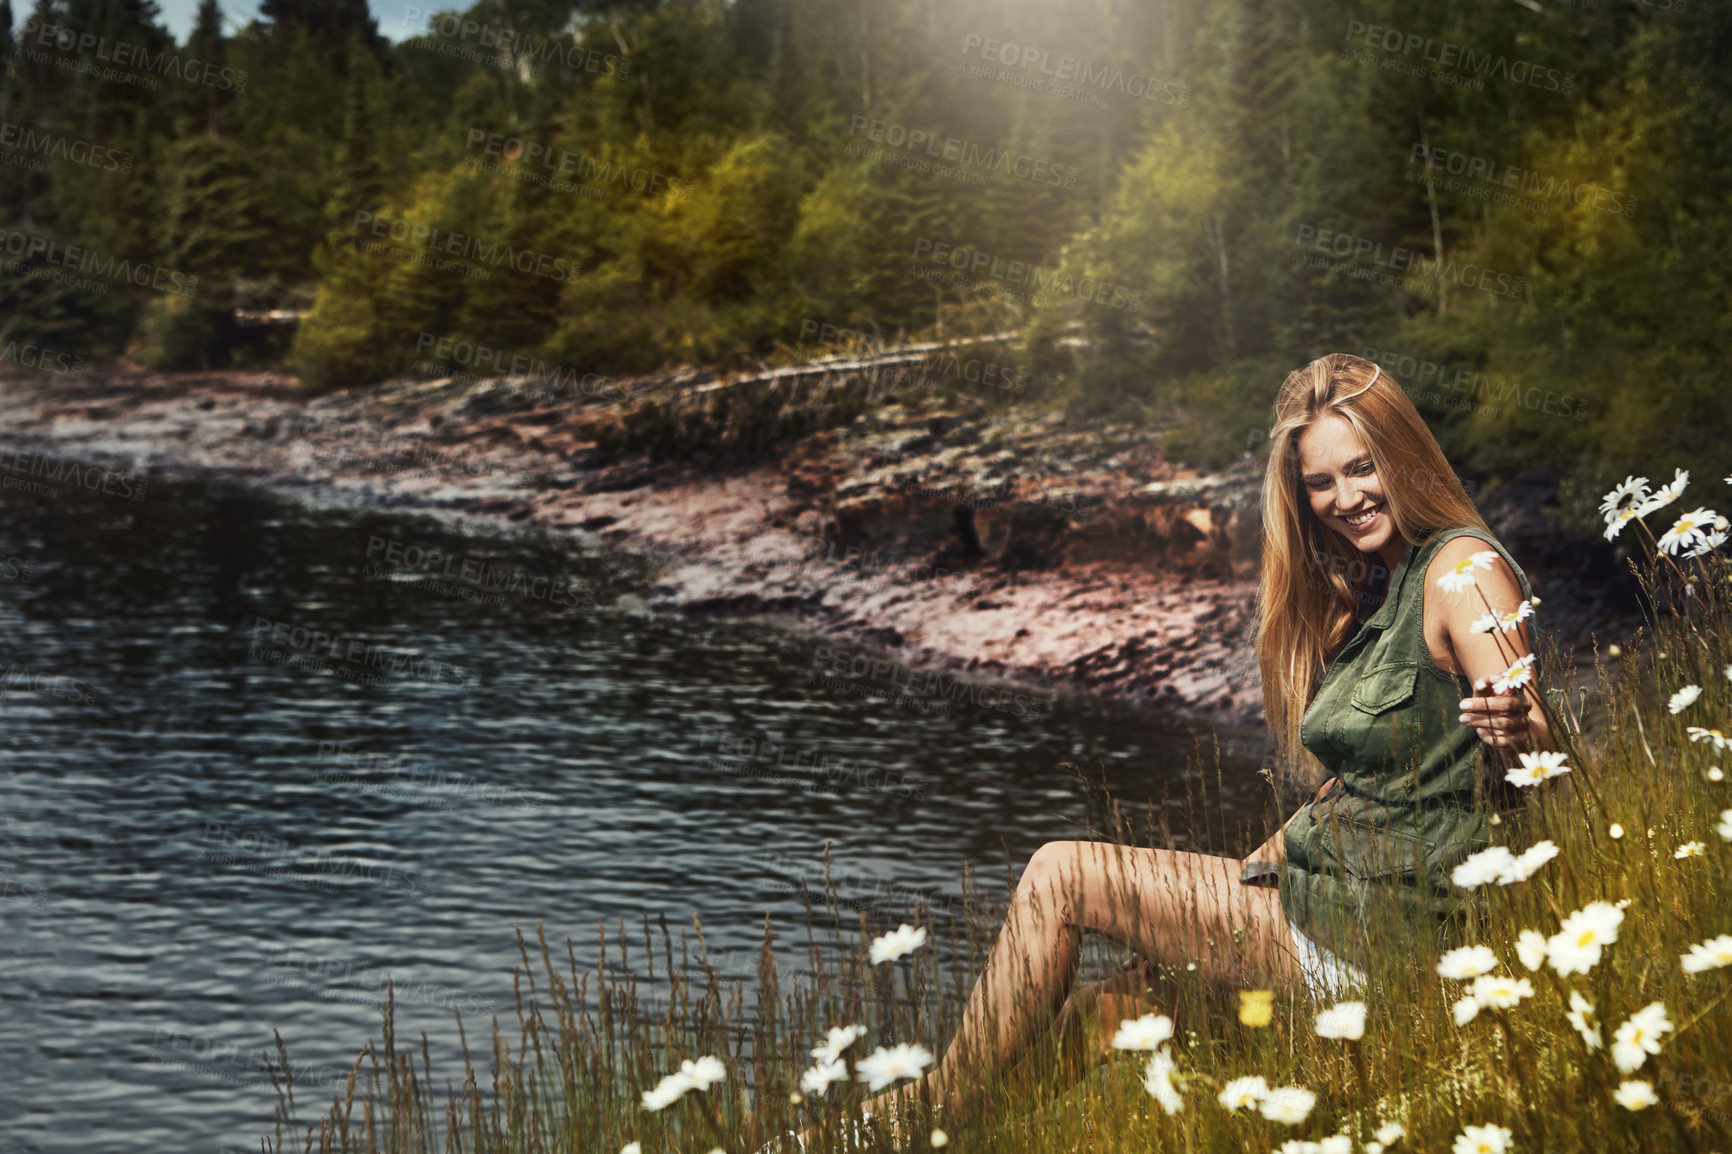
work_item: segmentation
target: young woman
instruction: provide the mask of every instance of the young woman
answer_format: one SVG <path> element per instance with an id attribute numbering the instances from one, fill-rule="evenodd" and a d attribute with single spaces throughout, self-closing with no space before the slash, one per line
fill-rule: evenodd
<path id="1" fill-rule="evenodd" d="M 1437 945 L 1449 945 L 1464 892 L 1449 885 L 1452 866 L 1490 843 L 1491 813 L 1506 801 L 1502 758 L 1549 744 L 1543 716 L 1520 692 L 1475 692 L 1475 683 L 1500 676 L 1532 648 L 1526 623 L 1508 632 L 1473 628 L 1488 612 L 1526 614 L 1527 579 L 1489 532 L 1407 395 L 1377 365 L 1355 356 L 1331 353 L 1290 374 L 1279 391 L 1262 499 L 1263 549 L 1257 646 L 1266 710 L 1283 771 L 1323 787 L 1247 862 L 1206 855 L 1088 842 L 1048 842 L 1031 857 L 952 1045 L 929 1074 L 865 1104 L 871 1114 L 891 1113 L 923 1092 L 949 1115 L 997 1071 L 1008 1071 L 1040 1038 L 1075 1038 L 1092 1017 L 1104 1042 L 1122 1021 L 1165 1008 L 1145 1001 L 1154 971 L 1134 971 L 1071 993 L 1082 931 L 1105 933 L 1163 971 L 1240 988 L 1300 982 L 1322 997 L 1353 986 L 1375 935 L 1381 949 L 1404 927 Z"/>

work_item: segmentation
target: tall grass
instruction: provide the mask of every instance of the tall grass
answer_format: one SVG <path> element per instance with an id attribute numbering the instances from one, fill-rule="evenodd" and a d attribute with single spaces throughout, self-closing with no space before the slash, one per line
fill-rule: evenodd
<path id="1" fill-rule="evenodd" d="M 1590 686 L 1571 699 L 1553 691 L 1557 743 L 1573 771 L 1527 791 L 1528 817 L 1504 824 L 1513 849 L 1549 837 L 1561 852 L 1525 882 L 1489 886 L 1471 938 L 1495 952 L 1498 973 L 1529 980 L 1533 996 L 1458 1025 L 1451 1011 L 1467 984 L 1438 976 L 1436 951 L 1388 950 L 1370 959 L 1363 1038 L 1320 1038 L 1315 1015 L 1327 1003 L 1277 984 L 1273 1017 L 1262 1027 L 1242 1022 L 1233 984 L 1266 985 L 1255 973 L 1210 986 L 1182 966 L 1137 975 L 1178 1028 L 1169 1048 L 1182 1108 L 1170 1114 L 1144 1085 L 1146 1054 L 1118 1053 L 1096 1062 L 1099 1035 L 1043 1037 L 1018 1067 L 986 1078 L 976 1109 L 941 1121 L 954 1151 L 1269 1150 L 1344 1135 L 1323 1149 L 1365 1149 L 1379 1125 L 1399 1120 L 1407 1133 L 1393 1149 L 1450 1152 L 1469 1126 L 1506 1126 L 1516 1151 L 1732 1150 L 1732 966 L 1686 974 L 1679 961 L 1692 944 L 1732 932 L 1732 831 L 1719 832 L 1732 790 L 1720 772 L 1732 758 L 1712 737 L 1691 741 L 1688 726 L 1732 732 L 1732 584 L 1721 556 L 1687 560 L 1651 557 L 1644 574 L 1653 611 L 1649 626 L 1617 655 L 1600 651 Z M 775 968 L 768 917 L 756 991 L 725 990 L 694 919 L 697 950 L 677 956 L 666 922 L 601 932 L 597 966 L 580 971 L 570 941 L 557 954 L 543 936 L 520 944 L 515 1021 L 495 1022 L 487 1036 L 463 1040 L 463 1067 L 435 1076 L 427 1045 L 400 1047 L 387 1004 L 381 1042 L 362 1049 L 347 1089 L 310 1122 L 297 1116 L 286 1074 L 279 1088 L 279 1125 L 264 1150 L 415 1152 L 613 1152 L 637 1141 L 643 1151 L 751 1152 L 787 1131 L 819 1126 L 814 1150 L 892 1149 L 888 1132 L 844 1128 L 865 1092 L 856 1084 L 835 1084 L 822 1098 L 795 1093 L 811 1052 L 829 1027 L 858 1021 L 868 1032 L 849 1054 L 907 1040 L 943 1053 L 1003 915 L 965 879 L 966 909 L 948 923 L 948 952 L 930 944 L 897 961 L 869 964 L 870 919 L 845 916 L 828 884 L 820 908 L 806 902 L 807 975 L 784 989 Z M 1549 964 L 1529 972 L 1514 948 L 1521 930 L 1555 935 L 1563 918 L 1591 902 L 1628 903 L 1616 939 L 1587 973 L 1560 977 Z M 1271 1120 L 1254 1107 L 1230 1113 L 1215 1098 L 1226 1081 L 1248 1074 L 1315 1092 L 1315 1107 L 1296 1125 Z M 1634 1012 L 1659 1001 L 1673 1027 L 1633 1073 L 1613 1065 L 1614 1033 Z M 720 1057 L 727 1079 L 655 1112 L 639 1096 L 687 1058 Z M 1567 1018 L 1572 990 L 1592 1003 L 1602 1046 L 1592 1050 Z M 1647 1081 L 1659 1103 L 1634 1111 L 1613 1099 L 1623 1081 Z M 930 1119 L 911 1119 L 909 1149 L 928 1149 Z M 1702 687 L 1700 698 L 1674 714 L 1667 702 L 1685 684 Z M 912 914 L 936 941 L 939 928 L 929 909 Z M 1700 855 L 1674 856 L 1691 842 L 1704 843 Z"/>

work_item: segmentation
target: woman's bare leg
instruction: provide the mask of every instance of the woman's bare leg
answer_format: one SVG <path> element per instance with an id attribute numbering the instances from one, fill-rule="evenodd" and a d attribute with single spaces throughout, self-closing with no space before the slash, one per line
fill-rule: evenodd
<path id="1" fill-rule="evenodd" d="M 926 1095 L 949 1112 L 959 1110 L 977 1086 L 991 1085 L 1050 1023 L 1071 988 L 1082 930 L 1094 930 L 1119 941 L 1156 963 L 1175 967 L 1195 962 L 1200 980 L 1258 986 L 1302 980 L 1275 891 L 1239 884 L 1239 860 L 1172 851 L 1140 849 L 1097 842 L 1052 842 L 1039 847 L 1019 882 L 1004 924 L 971 994 L 958 1033 L 936 1068 L 921 1079 L 872 1099 L 864 1108 L 876 1114 Z"/>

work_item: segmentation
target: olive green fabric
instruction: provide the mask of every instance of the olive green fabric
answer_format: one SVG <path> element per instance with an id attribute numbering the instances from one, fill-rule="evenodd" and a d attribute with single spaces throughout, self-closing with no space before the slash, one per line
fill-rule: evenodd
<path id="1" fill-rule="evenodd" d="M 1287 918 L 1311 939 L 1363 968 L 1375 940 L 1378 951 L 1452 945 L 1478 908 L 1477 894 L 1451 885 L 1450 871 L 1466 857 L 1492 844 L 1490 816 L 1514 800 L 1498 755 L 1460 721 L 1459 701 L 1474 694 L 1469 679 L 1444 671 L 1432 659 L 1423 632 L 1427 567 L 1439 548 L 1463 534 L 1482 538 L 1511 565 L 1525 597 L 1532 595 L 1526 576 L 1499 544 L 1468 528 L 1438 532 L 1421 547 L 1410 543 L 1389 582 L 1386 600 L 1332 660 L 1302 721 L 1301 741 L 1340 783 L 1301 809 L 1285 831 L 1286 866 L 1278 889 Z"/>

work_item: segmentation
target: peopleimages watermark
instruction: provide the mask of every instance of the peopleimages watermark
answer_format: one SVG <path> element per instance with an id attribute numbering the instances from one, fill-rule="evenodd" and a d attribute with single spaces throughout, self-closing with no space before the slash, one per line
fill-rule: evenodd
<path id="1" fill-rule="evenodd" d="M 96 703 L 99 699 L 93 688 L 84 682 L 52 671 L 22 667 L 9 662 L 4 671 L 0 673 L 0 687 L 34 692 L 42 695 L 81 704 Z"/>
<path id="2" fill-rule="evenodd" d="M 336 962 L 287 946 L 277 946 L 267 958 L 271 971 L 266 982 L 275 987 L 296 988 L 327 999 L 381 1007 L 389 998 L 396 1006 L 428 1005 L 444 1010 L 457 1010 L 489 1017 L 497 1010 L 497 999 L 477 998 L 453 987 L 425 982 L 396 983 L 385 966 L 357 967 L 349 961 Z M 351 981 L 360 983 L 360 989 L 342 985 Z"/>
<path id="3" fill-rule="evenodd" d="M 432 13 L 425 35 L 461 42 L 456 45 L 409 44 L 479 63 L 494 63 L 501 67 L 526 68 L 534 73 L 549 62 L 574 72 L 587 72 L 607 76 L 627 77 L 633 69 L 632 57 L 584 48 L 573 36 L 542 36 L 468 18 L 449 11 Z M 403 28 L 410 29 L 429 12 L 410 5 L 405 11 L 402 22 Z M 485 54 L 467 46 L 470 41 L 493 52 Z"/>
<path id="4" fill-rule="evenodd" d="M 50 131 L 42 131 L 6 120 L 0 120 L 0 148 L 17 150 L 0 154 L 0 162 L 40 172 L 43 158 L 56 159 L 102 171 L 131 174 L 136 154 Z"/>
<path id="5" fill-rule="evenodd" d="M 923 799 L 930 790 L 930 779 L 916 779 L 912 784 L 904 773 L 888 771 L 861 760 L 834 757 L 818 747 L 792 745 L 703 725 L 698 729 L 704 749 L 715 743 L 718 752 L 708 753 L 700 764 L 727 773 L 792 786 L 806 792 L 817 790 L 840 790 L 849 783 L 866 790 L 881 791 L 905 799 Z M 780 769 L 797 775 L 773 781 L 770 775 Z"/>
<path id="6" fill-rule="evenodd" d="M 820 553 L 795 560 L 772 562 L 769 569 L 793 569 L 783 580 L 784 587 L 801 579 L 806 573 L 840 569 L 845 573 L 841 580 L 869 585 L 913 584 L 924 581 L 937 582 L 956 577 L 969 586 L 979 581 L 975 574 L 951 569 L 906 554 L 864 549 L 859 546 L 848 546 L 838 558 L 836 540 L 827 538 Z"/>
<path id="7" fill-rule="evenodd" d="M 1012 365 L 963 355 L 948 349 L 922 351 L 914 374 L 904 372 L 909 365 L 873 366 L 870 371 L 876 376 L 882 372 L 893 373 L 896 379 L 907 377 L 928 388 L 948 377 L 1009 392 L 1022 393 L 1031 378 L 1028 374 Z M 891 354 L 898 351 L 878 335 L 861 330 L 840 327 L 809 318 L 802 318 L 799 342 L 814 343 L 862 356 Z"/>
<path id="8" fill-rule="evenodd" d="M 996 290 L 1000 295 L 1038 307 L 1042 305 L 1041 294 L 1055 294 L 1121 309 L 1139 310 L 1143 293 L 1098 278 L 1086 277 L 1078 278 L 1058 270 L 1044 270 L 1032 263 L 998 256 L 979 249 L 917 236 L 912 253 L 914 259 L 956 270 L 963 280 L 948 283 L 962 283 L 983 274 L 992 281 L 1020 287 L 1006 290 L 976 281 L 974 286 Z M 942 271 L 911 266 L 908 276 L 930 280 L 944 278 Z"/>
<path id="9" fill-rule="evenodd" d="M 362 575 L 369 577 L 389 577 L 403 573 L 420 574 L 441 584 L 467 588 L 469 592 L 497 598 L 493 603 L 501 606 L 506 594 L 541 601 L 557 606 L 593 610 L 595 603 L 593 591 L 566 575 L 535 575 L 520 566 L 503 566 L 485 559 L 447 552 L 376 535 L 369 535 Z"/>
<path id="10" fill-rule="evenodd" d="M 1573 182 L 1461 152 L 1417 142 L 1413 143 L 1410 158 L 1407 180 L 1544 215 L 1550 211 L 1546 201 L 1566 201 L 1572 204 L 1633 218 L 1639 197 L 1589 181 Z M 1461 180 L 1444 180 L 1441 173 L 1465 178 Z M 1502 192 L 1503 188 L 1530 195 L 1517 196 Z"/>
<path id="11" fill-rule="evenodd" d="M 516 180 L 546 185 L 554 191 L 592 192 L 599 198 L 603 186 L 616 185 L 654 197 L 663 196 L 675 202 L 688 196 L 695 183 L 649 169 L 619 164 L 472 125 L 467 132 L 466 151 L 480 150 L 487 159 L 470 157 L 465 160 L 479 171 L 506 171 Z M 567 175 L 595 183 L 574 184 L 564 179 Z"/>
<path id="12" fill-rule="evenodd" d="M 136 501 L 143 501 L 148 493 L 148 478 L 137 474 L 121 473 L 107 468 L 0 447 L 0 472 L 7 474 L 0 482 L 4 487 L 17 488 L 47 496 L 58 495 L 59 489 L 50 487 L 66 483 L 89 491 Z"/>
<path id="13" fill-rule="evenodd" d="M 243 1052 L 235 1042 L 214 1040 L 208 1036 L 158 1026 L 153 1037 L 151 1066 L 201 1075 L 236 1086 L 262 1088 L 272 1086 L 262 1049 L 255 1054 Z M 304 1087 L 327 1091 L 341 1090 L 346 1086 L 353 1069 L 332 1065 L 315 1065 L 290 1061 L 286 1069 L 278 1066 L 279 1075 L 288 1074 L 297 1088 Z M 358 1078 L 355 1098 L 369 1101 L 373 1099 L 373 1091 L 363 1088 Z"/>
<path id="14" fill-rule="evenodd" d="M 312 459 L 333 468 L 348 466 L 388 475 L 422 466 L 475 478 L 503 472 L 505 484 L 522 487 L 531 484 L 532 474 L 527 470 L 468 451 L 465 447 L 442 448 L 430 442 L 425 435 L 397 432 L 387 428 L 355 423 L 328 422 L 315 414 L 303 413 L 293 427 L 293 435 L 309 437 Z"/>
<path id="15" fill-rule="evenodd" d="M 814 866 L 823 867 L 823 861 L 802 860 L 784 851 L 767 850 L 755 862 L 765 873 L 795 876 L 773 877 L 769 884 L 770 891 L 796 897 L 810 892 L 840 908 L 881 915 L 907 915 L 917 901 L 938 917 L 954 914 L 956 905 L 966 900 L 963 896 L 946 894 L 932 887 L 916 887 L 858 866 L 820 868 L 808 884 L 807 869 Z"/>
<path id="16" fill-rule="evenodd" d="M 1343 259 L 1332 262 L 1301 252 L 1292 253 L 1292 263 L 1346 272 L 1352 277 L 1396 285 L 1419 294 L 1434 292 L 1439 284 L 1452 283 L 1512 299 L 1524 299 L 1530 282 L 1526 277 L 1500 272 L 1473 263 L 1459 264 L 1453 257 L 1442 263 L 1421 251 L 1315 226 L 1301 223 L 1292 244 Z M 1415 274 L 1409 278 L 1391 275 L 1409 270 Z M 1365 264 L 1392 271 L 1381 275 Z M 1363 266 L 1352 272 L 1353 264 Z"/>
<path id="17" fill-rule="evenodd" d="M 1350 19 L 1345 39 L 1351 42 L 1359 38 L 1366 50 L 1350 47 L 1342 48 L 1342 59 L 1360 63 L 1378 63 L 1383 69 L 1483 92 L 1486 77 L 1498 77 L 1508 83 L 1571 94 L 1576 74 L 1522 60 L 1510 61 L 1506 55 L 1480 51 L 1473 47 Z M 1421 63 L 1408 59 L 1417 53 Z"/>
<path id="18" fill-rule="evenodd" d="M 1455 368 L 1400 352 L 1367 347 L 1359 355 L 1378 364 L 1399 381 L 1405 379 L 1413 382 L 1402 387 L 1416 403 L 1422 400 L 1444 407 L 1476 409 L 1489 405 L 1507 406 L 1512 402 L 1526 408 L 1578 422 L 1586 421 L 1589 409 L 1588 402 L 1566 393 L 1540 389 L 1536 386 L 1523 387 L 1516 382 L 1463 367 Z"/>
<path id="19" fill-rule="evenodd" d="M 25 19 L 17 50 L 35 63 L 48 63 L 48 54 L 25 46 L 48 48 L 62 55 L 54 64 L 64 70 L 107 80 L 114 79 L 156 90 L 156 81 L 129 69 L 141 69 L 144 73 L 166 76 L 227 91 L 245 92 L 248 72 L 190 58 L 182 59 L 179 48 L 172 46 L 154 54 L 146 47 L 123 40 L 115 40 L 63 24 L 40 23 L 34 17 Z M 81 57 L 94 49 L 95 61 L 116 67 L 101 67 Z"/>
<path id="20" fill-rule="evenodd" d="M 941 135 L 937 130 L 920 129 L 856 114 L 851 117 L 849 133 L 852 137 L 864 132 L 868 140 L 910 153 L 924 153 L 925 157 L 977 170 L 1065 188 L 1075 187 L 1079 170 L 1075 167 L 991 147 L 984 149 L 976 142 Z M 926 160 L 919 160 L 919 171 L 946 174 L 945 168 L 934 169 Z M 867 158 L 876 161 L 879 155 Z"/>
<path id="21" fill-rule="evenodd" d="M 629 401 L 635 394 L 635 387 L 618 379 L 589 372 L 579 375 L 577 370 L 463 339 L 437 335 L 423 330 L 417 333 L 416 353 L 429 353 L 437 360 L 452 361 L 473 371 L 473 379 L 480 380 L 487 376 L 527 377 L 532 386 L 545 386 L 544 396 L 551 398 L 566 392 Z M 514 389 L 522 389 L 520 385 L 509 385 Z"/>
<path id="22" fill-rule="evenodd" d="M 436 685 L 469 688 L 479 685 L 479 676 L 470 668 L 359 638 L 325 632 L 263 617 L 255 617 L 251 628 L 248 655 L 271 664 L 329 672 L 341 678 L 364 684 L 383 685 L 389 675 L 402 675 Z"/>
<path id="23" fill-rule="evenodd" d="M 356 209 L 351 224 L 351 231 L 358 238 L 364 231 L 371 236 L 407 245 L 409 253 L 415 255 L 418 248 L 432 258 L 453 257 L 460 261 L 479 261 L 497 268 L 503 265 L 519 272 L 558 281 L 576 278 L 582 263 L 570 258 L 559 257 L 425 224 Z M 374 251 L 374 245 L 364 251 Z"/>
<path id="24" fill-rule="evenodd" d="M 1007 66 L 997 70 L 961 63 L 958 72 L 1059 95 L 1087 104 L 1100 105 L 1100 92 L 1113 91 L 1132 98 L 1179 107 L 1188 107 L 1191 92 L 1187 86 L 1116 66 L 1102 65 L 1061 54 L 1055 61 L 1050 51 L 968 33 L 964 38 L 962 53 L 966 58 L 978 52 L 981 61 Z"/>
<path id="25" fill-rule="evenodd" d="M 15 260 L 7 268 L 13 273 L 106 293 L 106 288 L 82 277 L 73 278 L 45 267 L 51 265 L 93 275 L 107 280 L 151 289 L 170 295 L 196 296 L 200 278 L 153 264 L 115 256 L 87 246 L 71 245 L 34 233 L 0 228 L 0 253 Z M 43 267 L 28 267 L 30 262 L 39 259 L 43 262 Z"/>
<path id="26" fill-rule="evenodd" d="M 923 671 L 904 666 L 864 650 L 822 646 L 813 653 L 812 674 L 814 682 L 833 688 L 853 688 L 858 696 L 883 696 L 893 698 L 899 706 L 905 700 L 916 707 L 933 706 L 946 713 L 951 703 L 962 702 L 984 709 L 1012 713 L 1019 717 L 1042 713 L 1051 714 L 1056 706 L 1056 693 L 1023 693 L 1010 686 L 995 686 L 937 671 Z"/>
<path id="27" fill-rule="evenodd" d="M 525 812 L 543 809 L 543 802 L 517 787 L 495 785 L 466 775 L 449 773 L 405 754 L 389 754 L 360 750 L 349 742 L 319 741 L 316 761 L 335 762 L 335 766 L 322 769 L 319 776 L 326 783 L 356 784 L 362 794 L 376 794 L 400 801 L 426 801 L 438 809 L 467 803 L 508 805 Z"/>
<path id="28" fill-rule="evenodd" d="M 34 563 L 28 559 L 15 554 L 0 554 L 0 584 L 18 584 L 30 582 L 34 576 Z"/>
<path id="29" fill-rule="evenodd" d="M 426 892 L 426 881 L 421 875 L 394 867 L 382 867 L 335 856 L 330 853 L 305 846 L 297 847 L 281 837 L 245 831 L 219 822 L 206 821 L 199 839 L 203 843 L 221 848 L 204 850 L 203 859 L 208 862 L 327 890 L 337 890 L 341 879 L 411 891 Z"/>
<path id="30" fill-rule="evenodd" d="M 83 357 L 56 350 L 28 341 L 8 340 L 0 344 L 0 365 L 9 363 L 59 376 L 82 376 L 86 370 L 86 362 Z"/>

